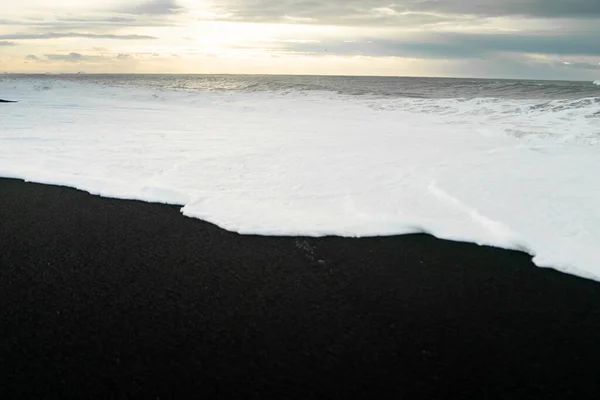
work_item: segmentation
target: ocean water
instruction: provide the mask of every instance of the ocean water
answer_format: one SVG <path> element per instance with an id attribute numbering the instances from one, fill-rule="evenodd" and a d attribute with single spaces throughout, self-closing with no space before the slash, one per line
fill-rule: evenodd
<path id="1" fill-rule="evenodd" d="M 442 238 L 528 251 L 537 265 L 600 281 L 600 87 L 597 82 L 579 82 L 367 77 L 123 75 L 0 75 L 0 98 L 20 101 L 0 106 L 0 176 L 71 186 L 99 195 L 182 205 L 182 214 L 207 220 L 233 232 L 264 235 L 369 236 L 426 232 Z"/>

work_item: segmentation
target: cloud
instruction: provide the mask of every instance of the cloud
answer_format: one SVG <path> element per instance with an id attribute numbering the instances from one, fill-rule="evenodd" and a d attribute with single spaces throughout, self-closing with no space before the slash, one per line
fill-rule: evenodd
<path id="1" fill-rule="evenodd" d="M 0 41 L 0 46 L 14 46 L 17 45 L 13 42 L 7 41 Z"/>
<path id="2" fill-rule="evenodd" d="M 359 56 L 384 57 L 423 58 L 436 59 L 451 59 L 478 58 L 482 57 L 484 53 L 481 49 L 466 47 L 459 44 L 411 41 L 396 41 L 381 39 L 376 39 L 372 40 L 346 41 L 327 41 L 319 43 L 291 43 L 283 47 L 296 52 L 324 55 Z"/>
<path id="3" fill-rule="evenodd" d="M 8 34 L 0 35 L 0 39 L 22 40 L 31 39 L 47 39 L 72 38 L 106 39 L 129 40 L 157 39 L 156 37 L 144 35 L 126 35 L 104 34 L 96 34 L 72 32 L 61 33 L 51 32 L 49 33 L 26 33 Z"/>
<path id="4" fill-rule="evenodd" d="M 65 54 L 67 55 L 61 54 L 45 54 L 45 56 L 48 60 L 55 61 L 64 61 L 73 62 L 82 61 L 90 58 L 79 53 L 71 52 L 73 53 Z"/>
<path id="5" fill-rule="evenodd" d="M 405 1 L 400 3 L 417 3 L 410 7 L 415 10 L 429 10 L 443 13 L 458 14 L 471 14 L 475 15 L 496 17 L 501 16 L 518 16 L 548 18 L 596 18 L 600 17 L 600 2 L 596 0 L 506 0 L 501 1 L 495 0 L 456 0 L 452 1 L 434 0 L 426 0 L 424 1 Z"/>
<path id="6" fill-rule="evenodd" d="M 84 15 L 80 17 L 60 16 L 55 15 L 53 19 L 45 20 L 18 19 L 10 20 L 0 20 L 0 25 L 34 27 L 43 29 L 58 30 L 71 30 L 97 28 L 103 28 L 138 27 L 160 27 L 175 26 L 179 24 L 175 21 L 169 20 L 164 16 L 140 15 L 133 15 L 127 17 L 101 14 L 99 15 Z"/>
<path id="7" fill-rule="evenodd" d="M 112 17 L 106 16 L 108 17 L 67 17 L 59 18 L 58 21 L 65 22 L 79 22 L 88 23 L 93 22 L 112 23 L 116 23 L 118 24 L 123 23 L 127 24 L 137 21 L 133 18 L 129 17 Z"/>
<path id="8" fill-rule="evenodd" d="M 236 19 L 251 21 L 283 22 L 316 23 L 354 25 L 379 21 L 385 23 L 408 21 L 434 21 L 465 16 L 496 17 L 517 16 L 539 18 L 600 18 L 600 1 L 596 0 L 432 0 L 397 0 L 393 2 L 385 0 L 283 0 L 275 2 L 271 0 L 230 0 L 222 8 Z"/>
<path id="9" fill-rule="evenodd" d="M 113 60 L 120 60 L 125 59 L 130 57 L 125 54 L 119 54 L 115 56 L 93 55 L 85 55 L 80 53 L 74 52 L 66 54 L 44 54 L 47 60 L 43 60 L 36 57 L 35 61 L 43 62 L 54 61 L 68 62 L 72 63 L 83 62 L 107 62 Z"/>
<path id="10" fill-rule="evenodd" d="M 554 64 L 563 68 L 579 69 L 586 70 L 591 70 L 600 71 L 600 65 L 598 64 L 589 63 L 585 62 L 566 62 L 556 64 Z"/>
<path id="11" fill-rule="evenodd" d="M 172 15 L 181 13 L 186 10 L 174 0 L 151 0 L 131 6 L 124 7 L 114 11 L 126 14 L 149 15 Z"/>
<path id="12" fill-rule="evenodd" d="M 508 34 L 444 34 L 444 40 L 448 43 L 452 43 L 467 48 L 475 48 L 482 52 L 490 51 L 555 54 L 572 55 L 596 55 L 600 56 L 600 42 L 596 35 L 530 35 Z"/>
<path id="13" fill-rule="evenodd" d="M 384 56 L 392 56 L 414 58 L 443 59 L 457 59 L 484 58 L 496 53 L 515 53 L 594 56 L 600 57 L 600 42 L 595 35 L 585 36 L 537 35 L 479 34 L 444 33 L 440 34 L 421 35 L 420 37 L 397 40 L 369 38 L 357 41 L 329 41 L 318 43 L 284 43 L 284 48 L 293 51 L 326 54 L 349 55 Z"/>
<path id="14" fill-rule="evenodd" d="M 44 54 L 45 59 L 34 55 L 28 55 L 23 58 L 27 61 L 31 61 L 41 63 L 64 62 L 70 63 L 89 62 L 100 62 L 107 63 L 118 61 L 133 59 L 133 56 L 129 54 L 121 53 L 109 55 L 104 54 L 100 55 L 87 55 L 76 52 L 71 52 L 67 54 L 56 53 Z"/>

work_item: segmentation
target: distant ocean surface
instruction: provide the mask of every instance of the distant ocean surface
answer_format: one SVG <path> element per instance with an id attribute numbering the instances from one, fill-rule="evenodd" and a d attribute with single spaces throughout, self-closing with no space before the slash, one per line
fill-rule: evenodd
<path id="1" fill-rule="evenodd" d="M 427 232 L 439 237 L 521 250 L 532 254 L 536 264 L 600 281 L 600 179 L 600 82 L 592 82 L 364 77 L 189 75 L 4 75 L 0 76 L 0 98 L 20 102 L 0 105 L 0 176 L 71 186 L 105 196 L 180 204 L 185 215 L 205 219 L 232 231 L 251 234 L 369 236 Z"/>
<path id="2" fill-rule="evenodd" d="M 49 75 L 12 75 L 5 75 L 3 79 L 28 79 L 42 81 L 49 79 L 56 79 L 62 82 L 72 82 L 89 83 L 98 85 L 153 88 L 159 90 L 177 90 L 231 92 L 299 92 L 322 91 L 333 92 L 341 95 L 372 96 L 391 98 L 421 98 L 425 99 L 448 98 L 464 98 L 544 99 L 551 100 L 574 99 L 598 96 L 600 91 L 600 81 L 593 82 L 479 79 L 394 77 L 311 76 L 218 75 L 95 75 L 81 74 Z"/>

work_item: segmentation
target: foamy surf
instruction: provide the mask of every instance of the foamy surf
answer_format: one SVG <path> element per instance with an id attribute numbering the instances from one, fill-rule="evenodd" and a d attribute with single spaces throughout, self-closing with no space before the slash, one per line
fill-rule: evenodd
<path id="1" fill-rule="evenodd" d="M 157 89 L 144 84 L 106 85 L 83 79 L 76 82 L 49 76 L 43 79 L 5 78 L 0 84 L 1 94 L 22 100 L 9 108 L 0 109 L 0 175 L 38 182 L 70 186 L 104 196 L 183 205 L 182 214 L 207 220 L 229 230 L 246 234 L 324 236 L 369 236 L 427 232 L 439 237 L 528 251 L 536 264 L 600 281 L 600 189 L 594 171 L 600 171 L 598 113 L 599 97 L 535 99 L 471 98 L 416 98 L 349 94 L 322 90 L 298 90 L 222 91 Z"/>

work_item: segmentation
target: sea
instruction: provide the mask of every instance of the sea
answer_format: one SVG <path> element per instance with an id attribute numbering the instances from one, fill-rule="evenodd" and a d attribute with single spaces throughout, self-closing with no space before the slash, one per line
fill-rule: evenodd
<path id="1" fill-rule="evenodd" d="M 189 75 L 28 75 L 6 74 L 0 76 L 0 99 L 19 101 L 0 104 L 0 176 L 68 186 L 103 196 L 180 205 L 184 216 L 203 219 L 240 234 L 362 237 L 424 232 L 442 238 L 523 251 L 531 254 L 536 265 L 600 281 L 600 82 L 380 77 L 316 76 Z"/>

